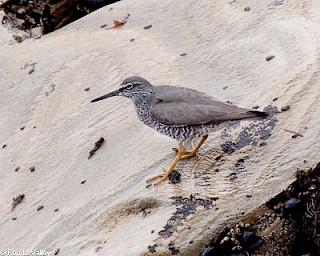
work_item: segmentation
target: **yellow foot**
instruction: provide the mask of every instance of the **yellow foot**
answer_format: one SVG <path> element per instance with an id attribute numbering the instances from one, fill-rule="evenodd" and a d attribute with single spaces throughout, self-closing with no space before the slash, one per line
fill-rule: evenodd
<path id="1" fill-rule="evenodd" d="M 197 151 L 186 151 L 185 153 L 187 154 L 184 154 L 181 158 L 182 160 L 191 158 L 197 156 Z"/>
<path id="2" fill-rule="evenodd" d="M 197 153 L 202 145 L 206 140 L 208 136 L 209 135 L 205 135 L 204 137 L 203 135 L 200 141 L 197 146 L 194 146 L 193 140 L 192 143 L 193 150 L 191 152 L 187 151 L 184 151 L 182 156 L 181 159 L 188 159 L 193 157 L 197 155 Z"/>
<path id="3" fill-rule="evenodd" d="M 185 159 L 190 158 L 196 156 L 197 153 L 202 144 L 204 143 L 208 136 L 206 135 L 202 137 L 200 141 L 196 147 L 195 148 L 193 144 L 193 150 L 190 152 L 185 150 L 184 145 L 183 147 L 182 143 L 180 144 L 178 149 L 177 150 L 177 155 L 176 157 L 168 169 L 163 173 L 161 173 L 151 177 L 148 179 L 147 180 L 148 183 L 151 182 L 155 185 L 157 185 L 162 182 L 168 179 L 169 175 L 171 174 L 175 167 L 181 159 Z M 154 182 L 152 181 L 157 180 Z"/>
<path id="4" fill-rule="evenodd" d="M 166 180 L 172 172 L 177 164 L 181 159 L 181 158 L 184 154 L 185 151 L 183 146 L 181 143 L 179 146 L 178 153 L 176 157 L 168 169 L 163 173 L 158 174 L 154 176 L 153 176 L 146 181 L 148 182 L 152 182 L 156 185 Z M 157 180 L 154 182 L 152 181 Z"/>
<path id="5" fill-rule="evenodd" d="M 151 177 L 148 180 L 147 178 L 147 183 L 151 183 L 151 182 L 155 185 L 157 185 L 166 180 L 167 180 L 170 174 L 171 173 L 165 172 L 164 173 L 160 173 Z M 155 180 L 157 181 L 154 181 Z"/>

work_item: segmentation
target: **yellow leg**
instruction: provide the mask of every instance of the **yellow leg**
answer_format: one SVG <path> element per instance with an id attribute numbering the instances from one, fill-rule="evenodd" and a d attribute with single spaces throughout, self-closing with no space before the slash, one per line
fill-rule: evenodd
<path id="1" fill-rule="evenodd" d="M 190 158 L 194 156 L 196 156 L 197 153 L 200 148 L 206 140 L 208 137 L 208 135 L 205 135 L 204 137 L 203 135 L 200 141 L 196 147 L 193 146 L 193 150 L 190 152 L 185 151 L 181 159 L 186 159 Z"/>
<path id="2" fill-rule="evenodd" d="M 158 180 L 157 181 L 153 183 L 156 185 L 162 182 L 163 181 L 165 181 L 174 169 L 177 164 L 182 158 L 182 157 L 185 153 L 185 150 L 183 145 L 181 143 L 179 146 L 178 152 L 176 157 L 168 169 L 168 170 L 163 173 L 158 174 L 149 178 L 147 181 L 148 182 L 150 182 L 154 180 Z"/>

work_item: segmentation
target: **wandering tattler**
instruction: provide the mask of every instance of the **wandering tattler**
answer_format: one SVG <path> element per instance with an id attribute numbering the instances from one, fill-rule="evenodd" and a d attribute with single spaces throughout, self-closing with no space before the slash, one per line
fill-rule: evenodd
<path id="1" fill-rule="evenodd" d="M 167 179 L 170 174 L 181 159 L 186 159 L 195 156 L 199 149 L 208 137 L 208 133 L 216 130 L 222 127 L 222 123 L 226 123 L 234 120 L 253 119 L 258 119 L 266 117 L 268 113 L 242 108 L 219 101 L 201 92 L 189 88 L 172 86 L 166 85 L 154 86 L 146 80 L 137 76 L 133 76 L 124 80 L 121 84 L 119 89 L 97 98 L 90 102 L 94 102 L 114 96 L 123 96 L 132 100 L 135 106 L 138 118 L 145 124 L 161 133 L 179 141 L 178 154 L 168 169 L 164 172 L 149 178 L 147 182 L 156 180 L 155 185 Z M 198 137 L 201 137 L 200 142 L 190 151 L 185 150 L 185 143 Z"/>

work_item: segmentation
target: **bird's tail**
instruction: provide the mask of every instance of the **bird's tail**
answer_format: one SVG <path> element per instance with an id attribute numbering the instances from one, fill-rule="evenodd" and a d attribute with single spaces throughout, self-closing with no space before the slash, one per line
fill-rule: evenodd
<path id="1" fill-rule="evenodd" d="M 270 116 L 271 113 L 263 111 L 257 111 L 253 110 L 251 111 L 252 110 L 248 111 L 248 113 L 252 113 L 252 118 L 265 118 L 269 116 Z"/>

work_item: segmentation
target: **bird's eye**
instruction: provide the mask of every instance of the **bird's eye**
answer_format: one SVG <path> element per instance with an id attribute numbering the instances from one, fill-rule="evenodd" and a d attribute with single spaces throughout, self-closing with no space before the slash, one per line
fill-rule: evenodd
<path id="1" fill-rule="evenodd" d="M 133 88 L 133 84 L 131 83 L 127 83 L 126 85 L 126 89 L 130 89 L 129 90 Z"/>

